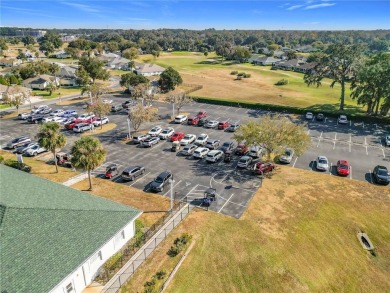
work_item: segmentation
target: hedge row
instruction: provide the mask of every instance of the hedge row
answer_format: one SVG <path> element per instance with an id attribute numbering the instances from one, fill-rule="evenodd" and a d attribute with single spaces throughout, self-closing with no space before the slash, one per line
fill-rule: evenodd
<path id="1" fill-rule="evenodd" d="M 319 111 L 316 109 L 309 107 L 305 108 L 295 107 L 280 105 L 267 104 L 247 102 L 237 101 L 218 99 L 196 96 L 190 96 L 196 101 L 202 103 L 235 107 L 238 107 L 263 110 L 281 112 L 285 112 L 291 114 L 304 114 L 307 112 L 311 112 L 316 113 L 320 112 L 329 117 L 337 117 L 341 114 L 345 114 L 346 113 L 339 112 Z M 380 117 L 357 115 L 349 114 L 348 119 L 373 123 L 386 124 L 390 124 L 390 117 Z"/>

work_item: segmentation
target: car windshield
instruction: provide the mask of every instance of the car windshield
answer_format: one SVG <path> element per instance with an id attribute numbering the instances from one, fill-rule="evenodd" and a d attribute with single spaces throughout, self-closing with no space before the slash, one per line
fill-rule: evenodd
<path id="1" fill-rule="evenodd" d="M 341 164 L 339 167 L 340 169 L 347 170 L 349 169 L 347 165 Z"/>
<path id="2" fill-rule="evenodd" d="M 159 183 L 163 183 L 164 181 L 164 179 L 163 178 L 159 176 L 159 178 L 158 176 L 155 180 L 155 182 Z"/>
<path id="3" fill-rule="evenodd" d="M 226 142 L 223 144 L 223 147 L 229 147 L 230 145 L 230 143 Z"/>
<path id="4" fill-rule="evenodd" d="M 239 162 L 244 163 L 249 159 L 245 158 L 241 158 L 239 161 Z"/>
<path id="5" fill-rule="evenodd" d="M 322 164 L 327 164 L 327 160 L 323 159 L 319 159 L 319 163 Z"/>
<path id="6" fill-rule="evenodd" d="M 383 169 L 378 169 L 378 175 L 383 176 L 388 176 L 389 175 L 387 171 Z"/>
<path id="7" fill-rule="evenodd" d="M 191 138 L 191 136 L 187 135 L 183 138 L 186 139 L 187 139 L 187 140 Z"/>
<path id="8" fill-rule="evenodd" d="M 291 151 L 286 151 L 285 154 L 286 156 L 290 156 L 291 155 Z"/>

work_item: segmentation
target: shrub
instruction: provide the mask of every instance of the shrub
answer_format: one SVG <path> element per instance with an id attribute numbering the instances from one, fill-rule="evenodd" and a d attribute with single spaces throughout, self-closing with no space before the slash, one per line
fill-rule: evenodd
<path id="1" fill-rule="evenodd" d="M 156 292 L 155 288 L 156 284 L 156 279 L 154 275 L 151 281 L 149 281 L 145 282 L 144 285 L 144 293 L 151 293 Z"/>
<path id="2" fill-rule="evenodd" d="M 144 234 L 143 230 L 144 226 L 143 222 L 137 219 L 135 222 L 135 230 L 136 230 L 133 240 L 134 238 L 134 246 L 136 247 L 140 247 L 143 243 L 144 238 Z"/>
<path id="3" fill-rule="evenodd" d="M 178 255 L 186 246 L 189 242 L 191 240 L 192 236 L 187 233 L 183 233 L 181 237 L 175 239 L 174 242 L 174 246 L 171 246 L 167 253 L 170 257 L 174 257 Z"/>
<path id="4" fill-rule="evenodd" d="M 0 162 L 1 164 L 4 160 L 4 157 L 2 156 L 0 156 Z"/>
<path id="5" fill-rule="evenodd" d="M 166 272 L 164 271 L 160 271 L 156 273 L 156 276 L 158 280 L 161 280 L 165 278 L 166 274 Z"/>
<path id="6" fill-rule="evenodd" d="M 244 74 L 243 77 L 246 78 L 250 78 L 251 76 L 251 74 Z"/>
<path id="7" fill-rule="evenodd" d="M 238 74 L 238 71 L 230 71 L 232 72 L 229 74 L 234 75 Z"/>
<path id="8" fill-rule="evenodd" d="M 114 269 L 116 265 L 122 257 L 124 255 L 120 252 L 115 253 L 113 256 L 108 259 L 104 265 L 105 270 L 110 270 Z"/>
<path id="9" fill-rule="evenodd" d="M 279 80 L 279 81 L 274 84 L 278 86 L 287 85 L 288 84 L 288 80 L 286 79 L 281 79 L 283 80 Z"/>
<path id="10" fill-rule="evenodd" d="M 31 166 L 29 166 L 23 163 L 24 164 L 22 164 L 15 160 L 9 159 L 4 161 L 4 165 L 26 172 L 30 173 L 31 171 Z"/>
<path id="11" fill-rule="evenodd" d="M 236 75 L 240 76 L 244 76 L 245 74 L 245 72 L 241 72 Z"/>

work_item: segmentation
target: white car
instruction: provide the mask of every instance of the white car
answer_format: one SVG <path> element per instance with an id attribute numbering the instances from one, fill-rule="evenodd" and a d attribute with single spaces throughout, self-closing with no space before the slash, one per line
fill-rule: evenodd
<path id="1" fill-rule="evenodd" d="M 185 156 L 189 156 L 193 154 L 196 149 L 198 148 L 197 146 L 193 144 L 188 144 L 190 145 L 186 145 L 181 152 L 181 154 Z"/>
<path id="2" fill-rule="evenodd" d="M 279 161 L 283 163 L 287 163 L 287 164 L 291 163 L 292 159 L 294 155 L 294 150 L 290 148 L 286 148 L 286 149 L 283 155 L 280 156 Z"/>
<path id="3" fill-rule="evenodd" d="M 47 149 L 43 147 L 39 146 L 39 144 L 35 144 L 35 145 L 28 149 L 25 153 L 27 156 L 35 156 L 39 154 L 47 151 Z"/>
<path id="4" fill-rule="evenodd" d="M 76 125 L 73 128 L 73 132 L 81 133 L 87 131 L 91 129 L 91 124 L 84 123 L 80 123 Z"/>
<path id="5" fill-rule="evenodd" d="M 204 146 L 207 142 L 207 141 L 209 138 L 210 137 L 206 134 L 203 133 L 199 135 L 195 141 L 195 144 L 199 146 Z"/>
<path id="6" fill-rule="evenodd" d="M 52 116 L 62 116 L 64 113 L 64 111 L 60 109 L 58 109 L 49 114 Z"/>
<path id="7" fill-rule="evenodd" d="M 385 138 L 385 146 L 390 146 L 390 135 L 387 135 Z"/>
<path id="8" fill-rule="evenodd" d="M 263 151 L 261 147 L 257 146 L 252 146 L 249 151 L 248 155 L 253 158 L 257 158 L 262 157 L 262 151 Z"/>
<path id="9" fill-rule="evenodd" d="M 338 119 L 338 123 L 341 124 L 346 124 L 348 123 L 347 116 L 345 115 L 340 115 Z"/>
<path id="10" fill-rule="evenodd" d="M 307 112 L 305 116 L 305 117 L 307 120 L 311 120 L 315 117 L 314 116 L 312 112 Z"/>
<path id="11" fill-rule="evenodd" d="M 249 167 L 253 160 L 253 158 L 249 156 L 244 156 L 240 158 L 237 164 L 237 167 L 240 168 L 247 168 Z"/>
<path id="12" fill-rule="evenodd" d="M 152 147 L 154 145 L 158 144 L 160 140 L 159 139 L 158 137 L 150 137 L 146 139 L 141 142 L 141 146 L 146 147 Z"/>
<path id="13" fill-rule="evenodd" d="M 159 138 L 162 140 L 169 139 L 174 133 L 175 132 L 173 128 L 169 127 L 167 128 L 166 128 L 159 134 Z"/>
<path id="14" fill-rule="evenodd" d="M 196 158 L 202 159 L 203 158 L 208 154 L 209 150 L 208 148 L 202 147 L 198 147 L 193 153 L 193 157 Z"/>
<path id="15" fill-rule="evenodd" d="M 177 117 L 176 115 L 174 122 L 177 124 L 182 124 L 186 122 L 188 118 L 186 115 L 178 115 Z"/>
<path id="16" fill-rule="evenodd" d="M 78 119 L 83 120 L 88 120 L 93 118 L 94 117 L 96 116 L 93 114 L 83 113 L 85 114 L 83 114 L 78 117 Z"/>
<path id="17" fill-rule="evenodd" d="M 329 169 L 329 162 L 327 158 L 328 157 L 322 156 L 318 156 L 316 160 L 316 169 L 319 170 L 324 171 L 328 171 Z"/>
<path id="18" fill-rule="evenodd" d="M 136 144 L 140 144 L 140 143 L 148 138 L 150 138 L 150 135 L 148 134 L 141 134 L 133 137 L 133 142 Z"/>
<path id="19" fill-rule="evenodd" d="M 47 109 L 48 109 L 50 108 L 46 105 L 41 105 L 37 107 L 33 107 L 35 108 L 31 111 L 34 113 L 39 113 Z"/>
<path id="20" fill-rule="evenodd" d="M 101 101 L 105 104 L 112 104 L 113 102 L 113 100 L 105 99 L 104 99 Z"/>
<path id="21" fill-rule="evenodd" d="M 25 112 L 27 113 L 24 113 L 18 114 L 18 119 L 21 120 L 25 120 L 32 116 L 32 115 L 31 111 L 30 113 Z"/>
<path id="22" fill-rule="evenodd" d="M 216 162 L 222 158 L 224 153 L 222 152 L 224 151 L 218 150 L 213 150 L 209 152 L 208 153 L 206 157 L 206 161 L 209 162 L 215 163 Z"/>
<path id="23" fill-rule="evenodd" d="M 92 123 L 95 127 L 98 126 L 99 126 L 109 123 L 109 121 L 108 117 L 105 116 L 101 118 L 98 118 L 94 121 Z"/>
<path id="24" fill-rule="evenodd" d="M 160 126 L 156 126 L 152 128 L 148 133 L 149 135 L 153 137 L 158 136 L 160 136 L 158 135 L 162 132 L 162 128 Z"/>
<path id="25" fill-rule="evenodd" d="M 205 128 L 215 128 L 217 127 L 219 122 L 218 121 L 210 120 L 212 121 L 208 121 L 208 122 L 205 126 Z"/>
<path id="26" fill-rule="evenodd" d="M 53 117 L 51 116 L 47 116 L 49 117 L 45 117 L 42 119 L 42 123 L 45 123 L 53 121 Z"/>
<path id="27" fill-rule="evenodd" d="M 187 145 L 193 143 L 195 141 L 196 137 L 194 134 L 186 134 L 182 139 L 180 142 L 180 144 L 184 146 L 185 145 Z"/>
<path id="28" fill-rule="evenodd" d="M 55 122 L 60 123 L 64 120 L 64 118 L 59 116 L 53 116 L 51 121 Z"/>

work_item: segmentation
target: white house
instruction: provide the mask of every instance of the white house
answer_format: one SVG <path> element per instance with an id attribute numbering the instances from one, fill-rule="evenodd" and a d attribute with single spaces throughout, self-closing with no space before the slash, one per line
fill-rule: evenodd
<path id="1" fill-rule="evenodd" d="M 8 67 L 12 67 L 17 66 L 21 64 L 22 64 L 22 60 L 13 58 L 0 58 L 0 66 Z"/>
<path id="2" fill-rule="evenodd" d="M 150 64 L 146 63 L 144 64 L 138 64 L 140 65 L 136 66 L 135 71 L 137 75 L 150 76 L 159 75 L 165 71 L 165 68 L 162 67 L 155 64 Z"/>
<path id="3" fill-rule="evenodd" d="M 135 235 L 135 220 L 143 213 L 138 210 L 100 197 L 91 195 L 0 164 L 0 175 L 2 179 L 2 189 L 0 201 L 0 219 L 1 241 L 0 257 L 2 262 L 0 268 L 1 282 L 0 287 L 2 292 L 34 292 L 77 293 L 82 292 L 95 278 L 104 262 L 121 249 Z"/>
<path id="4" fill-rule="evenodd" d="M 53 54 L 56 58 L 60 59 L 64 59 L 72 57 L 71 56 L 71 55 L 67 53 L 63 50 L 58 52 L 57 52 Z"/>
<path id="5" fill-rule="evenodd" d="M 28 88 L 40 90 L 44 90 L 48 85 L 51 81 L 52 82 L 57 86 L 61 85 L 60 84 L 60 79 L 57 77 L 44 74 L 43 75 L 39 75 L 35 77 L 27 79 L 23 81 L 23 86 Z"/>
<path id="6" fill-rule="evenodd" d="M 77 84 L 77 78 L 76 73 L 77 67 L 75 66 L 64 66 L 63 68 L 62 66 L 58 72 L 56 72 L 56 77 L 60 78 L 60 82 L 59 80 L 61 86 L 76 86 Z"/>

